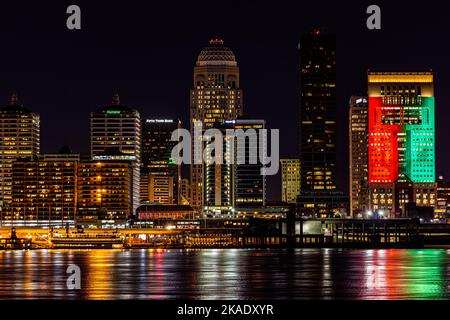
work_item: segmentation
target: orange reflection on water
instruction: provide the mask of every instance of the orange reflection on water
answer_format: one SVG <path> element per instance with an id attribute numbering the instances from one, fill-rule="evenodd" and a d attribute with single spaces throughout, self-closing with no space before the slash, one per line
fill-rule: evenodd
<path id="1" fill-rule="evenodd" d="M 87 255 L 89 268 L 86 270 L 81 270 L 82 274 L 85 272 L 86 276 L 82 282 L 82 287 L 84 283 L 88 285 L 87 287 L 82 289 L 86 294 L 86 299 L 111 299 L 112 283 L 113 285 L 112 278 L 112 258 L 118 253 L 113 250 L 99 250 L 91 250 Z"/>

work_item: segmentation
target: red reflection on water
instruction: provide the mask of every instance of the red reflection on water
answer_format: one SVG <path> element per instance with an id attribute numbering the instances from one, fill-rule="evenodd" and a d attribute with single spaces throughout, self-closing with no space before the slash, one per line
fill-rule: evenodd
<path id="1" fill-rule="evenodd" d="M 154 277 L 150 282 L 152 285 L 150 289 L 152 290 L 149 293 L 153 299 L 165 299 L 165 279 L 164 262 L 165 264 L 164 258 L 166 251 L 163 249 L 155 249 L 157 250 L 149 249 L 151 262 L 149 268 L 155 271 L 151 273 Z"/>

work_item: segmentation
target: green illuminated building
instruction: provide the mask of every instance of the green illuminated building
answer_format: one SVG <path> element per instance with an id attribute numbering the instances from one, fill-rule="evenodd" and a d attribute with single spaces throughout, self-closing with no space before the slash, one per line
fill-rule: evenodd
<path id="1" fill-rule="evenodd" d="M 414 106 L 415 111 L 419 117 L 417 123 L 405 124 L 406 141 L 406 147 L 404 169 L 404 174 L 411 178 L 411 182 L 435 182 L 435 130 L 434 107 L 434 97 L 423 97 L 421 100 L 421 105 Z"/>
<path id="2" fill-rule="evenodd" d="M 392 216 L 404 216 L 406 205 L 413 203 L 419 206 L 434 206 L 436 189 L 435 178 L 435 116 L 434 111 L 435 105 L 433 72 L 368 72 L 368 94 L 369 100 L 368 131 L 369 135 L 368 150 L 370 209 L 388 212 Z M 425 202 L 422 193 L 414 190 L 426 190 Z"/>

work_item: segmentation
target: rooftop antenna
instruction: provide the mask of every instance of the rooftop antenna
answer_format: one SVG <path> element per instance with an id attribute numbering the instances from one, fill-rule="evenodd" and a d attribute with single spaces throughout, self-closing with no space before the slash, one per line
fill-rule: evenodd
<path id="1" fill-rule="evenodd" d="M 120 99 L 118 94 L 116 94 L 118 93 L 114 94 L 112 101 L 112 104 L 115 105 L 119 105 L 120 103 Z"/>
<path id="2" fill-rule="evenodd" d="M 13 93 L 11 97 L 11 105 L 16 106 L 18 102 L 18 97 L 16 93 Z"/>

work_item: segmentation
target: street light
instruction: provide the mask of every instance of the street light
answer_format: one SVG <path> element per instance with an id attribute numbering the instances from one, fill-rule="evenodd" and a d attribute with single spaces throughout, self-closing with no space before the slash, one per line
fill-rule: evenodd
<path id="1" fill-rule="evenodd" d="M 370 210 L 368 211 L 366 212 L 368 213 L 366 213 L 369 218 L 373 216 L 373 212 Z"/>
<path id="2" fill-rule="evenodd" d="M 383 210 L 379 210 L 379 212 L 378 213 L 380 218 L 383 218 L 384 216 L 384 211 Z"/>

